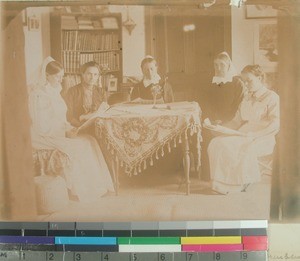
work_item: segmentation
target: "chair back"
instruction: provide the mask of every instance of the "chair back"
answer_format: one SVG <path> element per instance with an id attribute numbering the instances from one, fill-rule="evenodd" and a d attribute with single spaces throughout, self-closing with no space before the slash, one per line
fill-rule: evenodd
<path id="1" fill-rule="evenodd" d="M 107 102 L 109 105 L 113 105 L 119 103 L 125 102 L 129 102 L 130 100 L 130 94 L 129 92 L 125 92 L 119 91 L 121 92 L 115 92 L 108 95 Z"/>

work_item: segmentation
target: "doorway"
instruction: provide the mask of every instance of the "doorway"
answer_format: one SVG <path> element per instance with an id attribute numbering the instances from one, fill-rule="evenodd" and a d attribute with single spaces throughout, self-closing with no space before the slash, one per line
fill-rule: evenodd
<path id="1" fill-rule="evenodd" d="M 148 35 L 146 50 L 155 57 L 158 63 L 160 76 L 167 77 L 172 86 L 176 102 L 184 100 L 191 101 L 198 101 L 202 91 L 209 83 L 213 75 L 213 60 L 215 55 L 223 51 L 227 51 L 231 55 L 231 29 L 230 8 L 224 7 L 218 11 L 188 9 L 184 7 L 171 7 L 173 9 L 161 7 L 149 7 L 146 11 L 146 28 Z"/>

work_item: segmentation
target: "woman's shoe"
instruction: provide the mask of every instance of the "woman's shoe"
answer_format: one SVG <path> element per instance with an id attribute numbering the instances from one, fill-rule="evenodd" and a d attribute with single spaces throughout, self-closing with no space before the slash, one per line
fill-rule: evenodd
<path id="1" fill-rule="evenodd" d="M 215 189 L 211 189 L 213 193 L 214 191 L 214 194 L 219 195 L 228 195 L 228 192 L 216 190 Z"/>
<path id="2" fill-rule="evenodd" d="M 246 184 L 245 184 L 242 189 L 241 192 L 246 192 L 247 189 L 250 185 L 250 183 Z"/>

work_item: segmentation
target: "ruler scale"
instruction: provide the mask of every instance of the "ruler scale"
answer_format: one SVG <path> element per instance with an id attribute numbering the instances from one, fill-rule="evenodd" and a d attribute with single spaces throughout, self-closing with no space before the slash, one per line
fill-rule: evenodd
<path id="1" fill-rule="evenodd" d="M 268 239 L 267 234 L 267 221 L 261 220 L 242 221 L 199 221 L 177 222 L 86 222 L 43 222 L 39 223 L 31 222 L 0 222 L 0 260 L 11 260 L 44 261 L 53 260 L 74 261 L 80 260 L 126 261 L 196 261 L 200 260 L 209 261 L 237 261 L 241 260 L 250 261 L 262 261 L 267 260 Z"/>
<path id="2" fill-rule="evenodd" d="M 5 251 L 7 252 L 0 251 L 0 260 L 16 261 L 18 260 L 35 261 L 88 261 L 92 260 L 103 261 L 153 261 L 196 261 L 200 260 L 207 261 L 214 261 L 218 260 L 223 261 L 236 261 L 240 260 L 251 261 L 267 261 L 267 251 L 243 252 L 225 252 L 203 253 L 194 253 L 196 252 L 186 253 L 178 252 L 172 253 L 168 252 L 136 253 L 123 253 L 117 252 L 113 253 L 109 252 L 68 252 L 58 251 L 54 252 L 36 251 Z"/>

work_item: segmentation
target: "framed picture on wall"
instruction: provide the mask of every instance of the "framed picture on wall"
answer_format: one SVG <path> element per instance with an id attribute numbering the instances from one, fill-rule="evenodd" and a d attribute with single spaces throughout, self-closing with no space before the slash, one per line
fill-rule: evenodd
<path id="1" fill-rule="evenodd" d="M 40 29 L 40 18 L 34 15 L 29 17 L 28 18 L 28 30 L 31 31 L 39 31 Z"/>
<path id="2" fill-rule="evenodd" d="M 267 5 L 246 5 L 246 18 L 248 19 L 267 18 L 273 18 L 277 16 L 277 10 L 272 7 L 273 6 Z"/>
<path id="3" fill-rule="evenodd" d="M 278 42 L 277 31 L 277 24 L 275 20 L 270 21 L 261 21 L 255 25 L 254 36 L 254 62 L 264 67 L 264 68 L 268 68 L 268 71 L 272 71 L 276 70 L 278 62 L 278 45 L 277 40 Z"/>
<path id="4" fill-rule="evenodd" d="M 113 77 L 114 78 L 109 78 L 108 81 L 108 91 L 117 91 L 117 78 Z"/>

